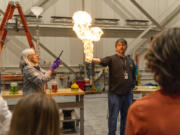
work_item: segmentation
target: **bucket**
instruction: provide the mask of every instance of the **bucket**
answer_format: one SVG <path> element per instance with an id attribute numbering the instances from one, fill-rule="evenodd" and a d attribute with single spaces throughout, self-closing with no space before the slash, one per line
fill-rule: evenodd
<path id="1" fill-rule="evenodd" d="M 81 90 L 84 90 L 85 81 L 76 81 L 76 82 Z"/>

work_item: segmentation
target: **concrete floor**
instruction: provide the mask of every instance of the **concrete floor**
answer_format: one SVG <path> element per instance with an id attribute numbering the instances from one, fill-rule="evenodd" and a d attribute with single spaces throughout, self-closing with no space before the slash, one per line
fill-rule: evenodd
<path id="1" fill-rule="evenodd" d="M 107 135 L 108 133 L 108 128 L 107 121 L 108 111 L 107 98 L 107 94 L 105 93 L 101 94 L 97 94 L 85 95 L 84 98 L 84 135 Z M 67 135 L 79 135 L 79 131 L 76 132 L 78 133 L 66 134 Z M 118 119 L 118 124 L 117 128 L 118 128 L 117 134 L 119 134 L 119 121 Z"/>

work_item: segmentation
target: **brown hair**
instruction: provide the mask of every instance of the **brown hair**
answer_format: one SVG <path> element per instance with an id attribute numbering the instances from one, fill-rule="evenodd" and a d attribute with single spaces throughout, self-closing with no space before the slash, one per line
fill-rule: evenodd
<path id="1" fill-rule="evenodd" d="M 124 39 L 118 39 L 117 41 L 116 39 L 115 46 L 116 47 L 118 43 L 121 43 L 126 46 L 127 49 L 127 41 Z"/>
<path id="2" fill-rule="evenodd" d="M 44 94 L 40 93 L 34 93 L 25 97 L 19 101 L 15 108 L 11 122 L 9 134 L 7 135 L 58 135 L 60 134 L 59 127 L 60 129 L 59 122 L 59 114 L 57 105 L 53 99 Z"/>
<path id="3" fill-rule="evenodd" d="M 165 30 L 156 36 L 151 43 L 149 48 L 145 56 L 145 57 L 147 60 L 147 66 L 155 75 L 155 80 L 162 86 L 164 91 L 168 93 L 180 93 L 180 61 L 179 63 L 180 55 L 180 28 L 171 28 L 167 30 Z"/>

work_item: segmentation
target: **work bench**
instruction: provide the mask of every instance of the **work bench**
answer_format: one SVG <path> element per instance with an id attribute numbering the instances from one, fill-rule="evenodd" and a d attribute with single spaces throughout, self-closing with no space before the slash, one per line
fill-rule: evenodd
<path id="1" fill-rule="evenodd" d="M 71 91 L 71 89 L 58 89 L 57 92 L 53 92 L 49 90 L 46 90 L 46 94 L 54 98 L 59 107 L 59 109 L 72 108 L 79 108 L 80 110 L 80 135 L 84 135 L 84 96 L 85 92 L 80 89 L 77 91 Z M 19 99 L 20 100 L 23 96 L 23 95 L 22 91 L 18 91 L 18 93 L 16 94 L 12 94 L 8 91 L 2 91 L 1 95 L 7 102 L 10 110 L 13 110 Z M 60 100 L 59 98 L 63 96 L 65 99 L 67 95 L 68 96 L 73 96 L 75 97 L 74 101 L 65 101 L 65 102 Z"/>
<path id="2" fill-rule="evenodd" d="M 138 99 L 144 96 L 153 92 L 154 92 L 159 89 L 159 87 L 151 86 L 136 86 L 134 90 L 133 89 L 134 100 Z"/>

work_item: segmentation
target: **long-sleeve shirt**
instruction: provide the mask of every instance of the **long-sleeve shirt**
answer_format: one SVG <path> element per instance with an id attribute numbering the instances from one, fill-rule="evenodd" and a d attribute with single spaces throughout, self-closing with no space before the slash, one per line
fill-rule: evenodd
<path id="1" fill-rule="evenodd" d="M 180 112 L 180 93 L 175 94 L 171 95 L 168 94 L 163 92 L 163 90 L 159 90 L 140 99 L 134 102 L 130 107 L 128 113 L 126 127 L 126 135 L 180 135 L 180 118 L 179 120 Z"/>
<path id="2" fill-rule="evenodd" d="M 9 128 L 12 115 L 8 108 L 7 103 L 0 95 L 0 135 L 4 135 L 8 132 Z"/>
<path id="3" fill-rule="evenodd" d="M 48 81 L 49 81 L 51 77 L 48 73 L 48 72 L 44 70 L 41 68 L 39 69 L 41 70 L 39 70 L 32 66 L 25 66 L 22 71 L 23 77 L 23 95 L 25 95 L 29 94 L 33 92 L 43 92 L 44 90 L 44 84 Z"/>
<path id="4" fill-rule="evenodd" d="M 109 68 L 109 91 L 116 94 L 121 95 L 128 94 L 133 87 L 134 87 L 136 80 L 135 69 L 135 65 L 132 59 L 131 60 L 128 56 L 122 57 L 121 57 L 116 54 L 115 55 L 104 57 L 106 58 L 101 58 L 101 60 L 100 64 L 103 66 L 108 66 Z M 128 77 L 129 78 L 125 79 L 125 73 L 127 73 Z"/>

